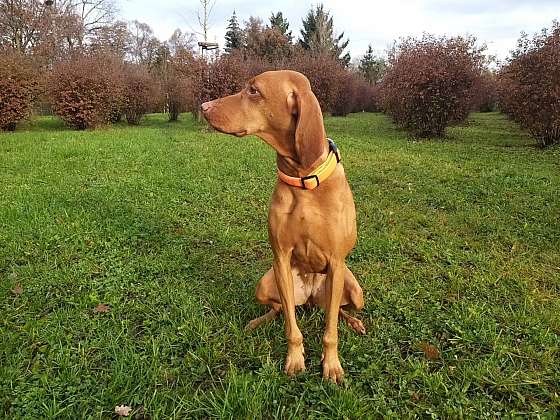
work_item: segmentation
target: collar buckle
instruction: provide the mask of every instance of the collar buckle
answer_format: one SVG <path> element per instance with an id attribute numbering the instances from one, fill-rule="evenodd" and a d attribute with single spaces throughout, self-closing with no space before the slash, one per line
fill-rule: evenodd
<path id="1" fill-rule="evenodd" d="M 316 183 L 316 186 L 312 188 L 314 188 L 318 187 L 320 183 L 318 176 L 315 174 L 313 174 L 308 176 L 302 177 L 300 178 L 302 187 L 304 189 L 308 189 L 305 183 L 306 180 L 311 179 L 315 179 Z"/>

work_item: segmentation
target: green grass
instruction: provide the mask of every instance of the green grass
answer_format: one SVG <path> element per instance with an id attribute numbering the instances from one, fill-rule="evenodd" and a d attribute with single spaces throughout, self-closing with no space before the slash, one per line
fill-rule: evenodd
<path id="1" fill-rule="evenodd" d="M 268 202 L 275 182 L 274 152 L 255 138 L 238 139 L 208 132 L 185 115 L 182 122 L 170 125 L 160 115 L 151 116 L 138 128 L 119 126 L 91 132 L 68 131 L 56 119 L 38 118 L 16 133 L 0 134 L 0 418 L 111 418 L 115 405 L 126 404 L 152 418 L 254 418 L 491 417 L 535 415 L 554 418 L 560 410 L 560 149 L 540 150 L 500 114 L 475 114 L 468 125 L 451 129 L 446 141 L 411 141 L 380 114 L 357 114 L 326 120 L 327 131 L 339 146 L 357 205 L 359 242 L 348 263 L 365 290 L 366 306 L 360 316 L 368 329 L 367 337 L 356 336 L 345 324 L 340 327 L 340 353 L 347 380 L 340 388 L 322 381 L 320 364 L 323 312 L 313 309 L 298 309 L 299 324 L 305 336 L 307 372 L 291 380 L 281 372 L 286 350 L 282 318 L 254 332 L 243 332 L 246 322 L 266 311 L 254 301 L 254 285 L 271 264 L 266 228 Z M 436 347 L 441 357 L 429 357 L 421 350 L 428 343 Z M 111 305 L 108 313 L 93 312 L 98 303 Z M 11 292 L 18 283 L 24 289 L 20 296 Z"/>

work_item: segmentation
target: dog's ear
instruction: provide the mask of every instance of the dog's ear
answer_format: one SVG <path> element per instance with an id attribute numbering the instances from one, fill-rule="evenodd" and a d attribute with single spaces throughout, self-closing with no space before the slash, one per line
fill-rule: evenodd
<path id="1" fill-rule="evenodd" d="M 308 168 L 321 156 L 326 146 L 326 139 L 321 108 L 317 99 L 311 90 L 306 88 L 298 91 L 294 93 L 297 105 L 297 109 L 292 110 L 297 113 L 297 122 L 295 134 L 295 149 L 299 162 L 303 168 Z"/>

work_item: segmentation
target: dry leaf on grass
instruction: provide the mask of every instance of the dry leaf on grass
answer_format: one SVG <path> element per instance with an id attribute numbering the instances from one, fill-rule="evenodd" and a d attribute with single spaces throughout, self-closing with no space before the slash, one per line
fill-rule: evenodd
<path id="1" fill-rule="evenodd" d="M 14 294 L 17 295 L 21 295 L 23 293 L 23 289 L 21 285 L 19 283 L 10 291 Z"/>
<path id="2" fill-rule="evenodd" d="M 97 313 L 105 313 L 109 312 L 111 308 L 108 305 L 104 304 L 99 304 L 94 308 L 94 312 Z"/>
<path id="3" fill-rule="evenodd" d="M 132 411 L 131 407 L 124 405 L 120 405 L 115 407 L 114 411 L 118 416 L 123 417 L 129 416 L 131 411 Z"/>
<path id="4" fill-rule="evenodd" d="M 438 360 L 440 357 L 440 353 L 438 349 L 433 345 L 429 343 L 425 342 L 421 342 L 419 343 L 419 347 L 423 352 L 427 359 L 432 360 Z"/>

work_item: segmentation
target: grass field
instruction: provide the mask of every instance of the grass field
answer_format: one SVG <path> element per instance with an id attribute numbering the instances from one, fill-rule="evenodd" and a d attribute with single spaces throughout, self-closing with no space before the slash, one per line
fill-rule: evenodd
<path id="1" fill-rule="evenodd" d="M 320 363 L 323 314 L 320 310 L 298 309 L 299 323 L 305 338 L 307 372 L 291 380 L 281 372 L 286 350 L 282 318 L 250 334 L 243 331 L 244 324 L 266 310 L 254 301 L 254 285 L 271 264 L 266 228 L 267 206 L 275 180 L 274 152 L 255 138 L 238 139 L 208 132 L 185 115 L 182 122 L 169 125 L 161 115 L 150 116 L 138 129 L 121 126 L 90 132 L 71 132 L 49 118 L 35 120 L 15 133 L 0 134 L 0 418 L 112 418 L 115 405 L 130 405 L 136 418 L 246 418 L 499 417 L 531 414 L 554 419 L 560 411 L 560 149 L 540 150 L 500 114 L 475 114 L 466 126 L 451 129 L 447 140 L 412 142 L 380 114 L 357 114 L 325 120 L 328 134 L 338 143 L 357 203 L 359 240 L 348 263 L 365 290 L 366 306 L 360 316 L 369 331 L 364 338 L 340 324 L 340 356 L 347 378 L 340 388 L 322 381 Z M 97 304 L 108 304 L 111 311 L 96 313 Z"/>

